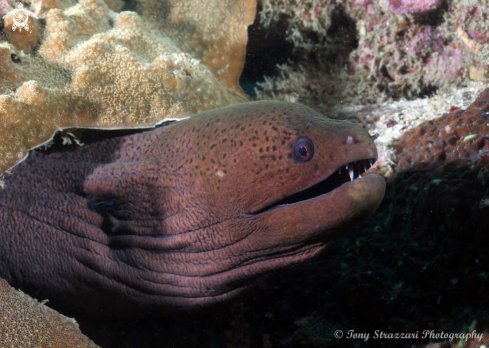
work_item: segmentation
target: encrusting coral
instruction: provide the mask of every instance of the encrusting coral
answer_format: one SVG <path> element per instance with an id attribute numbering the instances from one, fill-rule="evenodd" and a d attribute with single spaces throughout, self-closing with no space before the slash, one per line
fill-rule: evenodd
<path id="1" fill-rule="evenodd" d="M 247 27 L 254 20 L 256 0 L 232 0 L 224 2 L 215 0 L 196 0 L 143 1 L 134 3 L 137 12 L 120 12 L 124 4 L 120 1 L 82 0 L 75 4 L 68 0 L 51 1 L 40 0 L 33 2 L 29 10 L 39 18 L 29 17 L 29 31 L 11 31 L 9 12 L 16 8 L 16 3 L 1 3 L 0 16 L 6 16 L 0 38 L 0 107 L 0 173 L 22 161 L 30 150 L 50 141 L 56 131 L 69 128 L 92 128 L 107 129 L 152 127 L 166 120 L 178 119 L 212 108 L 249 100 L 237 83 L 244 64 L 247 36 Z"/>
<path id="2" fill-rule="evenodd" d="M 445 114 L 434 120 L 426 121 L 404 133 L 398 142 L 394 145 L 397 149 L 397 171 L 412 167 L 420 168 L 439 165 L 451 160 L 473 161 L 482 156 L 487 156 L 489 149 L 489 89 L 486 89 L 466 110 L 458 109 Z M 486 158 L 485 162 L 489 162 Z"/>
<path id="3" fill-rule="evenodd" d="M 30 347 L 43 348 L 96 348 L 98 346 L 80 332 L 77 324 L 72 320 L 63 316 L 27 295 L 10 287 L 6 281 L 0 278 L 0 347 L 5 348 L 26 348 Z"/>

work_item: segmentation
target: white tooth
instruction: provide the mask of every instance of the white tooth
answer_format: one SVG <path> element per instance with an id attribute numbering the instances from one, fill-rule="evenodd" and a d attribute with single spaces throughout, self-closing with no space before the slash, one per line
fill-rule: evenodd
<path id="1" fill-rule="evenodd" d="M 345 166 L 348 171 L 349 166 L 348 168 L 348 164 Z"/>
<path id="2" fill-rule="evenodd" d="M 374 164 L 373 160 L 370 160 L 370 166 L 373 166 L 373 162 Z"/>
<path id="3" fill-rule="evenodd" d="M 363 163 L 363 168 L 365 173 L 368 169 L 368 164 L 365 160 Z"/>
<path id="4" fill-rule="evenodd" d="M 352 182 L 354 179 L 354 173 L 353 168 L 350 168 L 349 171 L 349 175 L 351 179 Z"/>
<path id="5" fill-rule="evenodd" d="M 341 171 L 342 167 L 340 167 L 340 169 L 338 171 L 339 174 L 341 174 Z"/>

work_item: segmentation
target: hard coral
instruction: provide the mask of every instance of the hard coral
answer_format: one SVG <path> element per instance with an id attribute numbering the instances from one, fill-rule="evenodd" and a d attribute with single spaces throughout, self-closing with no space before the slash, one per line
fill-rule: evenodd
<path id="1" fill-rule="evenodd" d="M 256 0 L 240 0 L 218 1 L 198 0 L 140 1 L 135 5 L 138 12 L 114 12 L 122 8 L 122 3 L 110 1 L 110 7 L 102 0 L 83 0 L 71 7 L 67 1 L 44 2 L 37 10 L 39 18 L 31 25 L 39 30 L 40 40 L 28 40 L 21 43 L 12 35 L 10 26 L 4 25 L 2 37 L 5 41 L 0 43 L 0 76 L 3 80 L 0 91 L 0 174 L 26 157 L 29 150 L 49 141 L 57 130 L 68 128 L 102 128 L 106 129 L 151 127 L 166 120 L 183 118 L 208 109 L 248 100 L 239 86 L 238 81 L 244 62 L 247 39 L 247 27 L 254 19 Z"/>
<path id="2" fill-rule="evenodd" d="M 81 333 L 76 323 L 33 299 L 27 295 L 10 287 L 5 280 L 0 279 L 0 347 L 5 348 L 13 347 L 20 348 L 36 347 L 39 348 L 95 348 L 99 347 Z"/>
<path id="3" fill-rule="evenodd" d="M 465 110 L 460 109 L 445 114 L 437 119 L 424 122 L 404 133 L 396 144 L 398 164 L 397 171 L 413 166 L 420 167 L 429 167 L 442 164 L 446 161 L 453 160 L 473 161 L 482 155 L 487 156 L 489 151 L 489 89 L 487 89 Z"/>

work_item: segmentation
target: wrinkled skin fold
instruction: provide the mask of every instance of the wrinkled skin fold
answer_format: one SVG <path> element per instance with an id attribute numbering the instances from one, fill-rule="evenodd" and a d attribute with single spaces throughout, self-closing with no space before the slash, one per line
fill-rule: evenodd
<path id="1" fill-rule="evenodd" d="M 278 102 L 256 102 L 216 109 L 168 126 L 141 133 L 95 141 L 85 145 L 68 147 L 58 151 L 34 153 L 5 177 L 5 189 L 0 191 L 0 277 L 31 294 L 77 310 L 106 315 L 160 315 L 172 310 L 193 309 L 231 299 L 266 276 L 310 258 L 322 251 L 341 233 L 373 213 L 384 197 L 385 181 L 377 175 L 369 175 L 341 185 L 327 193 L 284 205 L 273 205 L 281 200 L 323 181 L 347 163 L 377 157 L 375 146 L 366 131 L 348 122 L 332 120 L 304 106 Z M 310 139 L 315 153 L 305 161 L 298 159 L 294 153 L 294 144 L 301 136 Z"/>

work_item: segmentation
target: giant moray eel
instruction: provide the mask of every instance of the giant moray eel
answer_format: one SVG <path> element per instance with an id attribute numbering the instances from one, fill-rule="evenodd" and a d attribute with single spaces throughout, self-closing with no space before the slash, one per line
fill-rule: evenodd
<path id="1" fill-rule="evenodd" d="M 5 188 L 0 191 L 0 277 L 34 296 L 78 310 L 105 315 L 159 315 L 169 310 L 190 309 L 231 299 L 266 276 L 310 258 L 322 251 L 340 234 L 375 211 L 384 196 L 385 181 L 376 174 L 359 177 L 377 157 L 375 145 L 365 130 L 349 122 L 332 120 L 298 104 L 266 101 L 242 104 L 213 110 L 168 126 L 141 133 L 95 141 L 82 147 L 74 146 L 58 151 L 34 153 L 5 177 Z"/>

